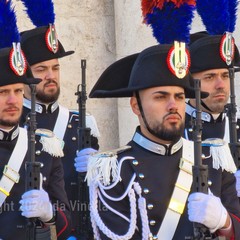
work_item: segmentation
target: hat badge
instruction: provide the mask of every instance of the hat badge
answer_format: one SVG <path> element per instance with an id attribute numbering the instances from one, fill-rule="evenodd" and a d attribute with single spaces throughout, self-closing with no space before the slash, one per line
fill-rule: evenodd
<path id="1" fill-rule="evenodd" d="M 58 50 L 58 40 L 56 30 L 54 25 L 53 24 L 49 24 L 49 27 L 46 33 L 46 34 L 45 38 L 48 49 L 54 53 L 56 53 Z"/>
<path id="2" fill-rule="evenodd" d="M 16 75 L 21 76 L 25 74 L 27 69 L 26 59 L 21 49 L 20 43 L 15 43 L 14 41 L 13 46 L 13 47 L 10 52 L 9 59 L 10 67 Z"/>
<path id="3" fill-rule="evenodd" d="M 190 65 L 190 55 L 186 48 L 185 43 L 183 42 L 174 41 L 174 46 L 169 50 L 167 58 L 167 64 L 170 71 L 179 78 L 181 79 L 185 77 L 188 72 Z"/>
<path id="4" fill-rule="evenodd" d="M 228 66 L 231 65 L 232 61 L 234 57 L 235 50 L 234 45 L 235 44 L 234 39 L 231 32 L 226 32 L 226 34 L 224 34 L 221 40 L 220 47 L 220 55 L 222 59 Z"/>

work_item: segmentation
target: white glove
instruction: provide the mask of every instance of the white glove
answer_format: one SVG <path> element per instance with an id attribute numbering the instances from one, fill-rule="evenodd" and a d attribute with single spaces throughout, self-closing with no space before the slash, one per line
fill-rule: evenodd
<path id="1" fill-rule="evenodd" d="M 87 148 L 83 149 L 77 153 L 77 157 L 75 158 L 75 162 L 74 166 L 75 166 L 77 172 L 86 172 L 87 170 L 88 160 L 90 156 L 90 154 L 96 153 L 97 151 L 95 149 L 91 148 Z"/>
<path id="2" fill-rule="evenodd" d="M 219 229 L 223 228 L 226 222 L 228 214 L 225 208 L 222 204 L 220 198 L 216 197 L 216 196 L 204 194 L 204 193 L 197 192 L 191 194 L 188 199 L 188 216 L 190 221 L 199 223 L 205 225 L 208 229 L 209 227 L 210 232 L 213 233 Z"/>
<path id="3" fill-rule="evenodd" d="M 237 196 L 240 197 L 240 170 L 236 171 L 235 175 L 236 179 L 236 184 Z"/>
<path id="4" fill-rule="evenodd" d="M 42 189 L 38 190 L 32 190 L 25 192 L 22 196 L 22 198 L 19 203 L 21 204 L 20 209 L 22 212 L 22 216 L 24 216 L 27 218 L 38 217 L 42 222 L 46 222 L 50 221 L 53 217 L 53 207 L 49 199 L 48 193 Z"/>

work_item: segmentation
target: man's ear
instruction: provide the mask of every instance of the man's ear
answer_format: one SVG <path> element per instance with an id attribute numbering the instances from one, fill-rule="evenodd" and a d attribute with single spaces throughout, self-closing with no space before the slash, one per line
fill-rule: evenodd
<path id="1" fill-rule="evenodd" d="M 133 112 L 138 116 L 140 115 L 139 107 L 138 104 L 137 100 L 135 96 L 134 96 L 130 98 L 130 104 Z"/>

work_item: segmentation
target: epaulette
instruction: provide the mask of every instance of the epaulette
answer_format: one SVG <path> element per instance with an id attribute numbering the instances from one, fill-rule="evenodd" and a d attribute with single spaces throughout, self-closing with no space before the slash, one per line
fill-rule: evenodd
<path id="1" fill-rule="evenodd" d="M 90 128 L 91 130 L 91 135 L 93 135 L 93 136 L 98 138 L 100 137 L 100 133 L 95 119 L 94 116 L 89 113 L 86 113 L 86 127 Z M 71 113 L 76 116 L 78 117 L 75 120 L 75 121 L 79 121 L 78 116 L 79 114 L 79 112 L 75 110 L 70 110 L 70 114 Z"/>
<path id="2" fill-rule="evenodd" d="M 64 155 L 63 151 L 64 141 L 56 137 L 56 136 L 51 130 L 45 129 L 37 129 L 35 132 L 36 135 L 41 137 L 39 142 L 42 144 L 43 148 L 41 149 L 46 152 L 55 157 L 63 157 Z"/>
<path id="3" fill-rule="evenodd" d="M 228 172 L 235 173 L 237 169 L 232 156 L 228 143 L 223 140 L 224 139 L 216 138 L 211 138 L 207 139 L 202 142 L 202 146 L 205 146 L 210 147 L 210 153 L 212 157 L 213 163 L 213 168 L 217 169 L 218 170 L 221 166 L 222 170 L 226 170 Z"/>
<path id="4" fill-rule="evenodd" d="M 128 150 L 132 147 L 127 145 L 120 148 L 109 151 L 101 152 L 96 153 L 90 156 L 88 160 L 88 169 L 86 177 L 89 186 L 93 180 L 95 181 L 99 181 L 105 186 L 109 185 L 110 183 L 115 181 L 117 177 L 118 171 L 118 163 L 117 158 L 118 160 L 118 154 L 119 154 Z"/>

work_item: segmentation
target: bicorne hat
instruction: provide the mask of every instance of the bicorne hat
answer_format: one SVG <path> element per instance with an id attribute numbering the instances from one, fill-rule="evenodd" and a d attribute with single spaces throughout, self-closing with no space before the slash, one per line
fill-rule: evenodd
<path id="1" fill-rule="evenodd" d="M 148 88 L 160 86 L 179 86 L 185 89 L 186 97 L 191 98 L 195 97 L 195 92 L 193 86 L 193 78 L 189 72 L 190 60 L 190 56 L 186 44 L 189 40 L 189 27 L 193 15 L 194 5 L 183 3 L 176 5 L 172 2 L 168 1 L 162 1 L 162 4 L 152 1 L 143 0 L 142 5 L 144 20 L 147 24 L 150 24 L 153 30 L 153 34 L 160 44 L 146 49 L 139 53 L 134 54 L 121 59 L 112 64 L 104 71 L 91 91 L 89 95 L 90 98 L 126 97 L 131 97 L 134 92 Z M 209 95 L 206 93 L 201 93 L 203 98 Z"/>
<path id="2" fill-rule="evenodd" d="M 54 7 L 52 0 L 22 0 L 23 4 L 25 5 L 28 16 L 36 28 L 29 30 L 21 32 L 21 42 L 22 48 L 30 65 L 49 60 L 59 58 L 70 55 L 74 53 L 74 51 L 65 51 L 63 46 L 59 40 L 54 22 L 55 22 L 55 18 Z"/>
<path id="3" fill-rule="evenodd" d="M 25 31 L 21 33 L 21 42 L 22 48 L 30 65 L 49 60 L 59 58 L 70 55 L 74 53 L 74 51 L 66 51 L 60 41 L 56 37 L 56 41 L 55 43 L 51 42 L 52 36 L 51 37 L 52 31 L 57 31 L 55 30 L 50 30 L 55 26 L 41 26 L 43 27 L 39 27 L 29 30 Z"/>
<path id="4" fill-rule="evenodd" d="M 198 0 L 197 3 L 197 11 L 201 17 L 202 21 L 206 28 L 206 31 L 198 32 L 190 35 L 189 49 L 191 57 L 191 63 L 190 72 L 194 73 L 211 69 L 228 68 L 239 65 L 240 61 L 239 52 L 232 35 L 235 29 L 238 0 L 228 0 L 224 1 L 212 0 Z"/>
<path id="5" fill-rule="evenodd" d="M 21 46 L 19 42 L 20 38 L 18 30 L 16 23 L 16 18 L 12 4 L 11 0 L 9 1 L 0 1 L 0 70 L 1 68 L 0 75 L 0 86 L 2 86 L 19 83 L 30 84 L 36 84 L 40 82 L 40 79 L 33 78 L 30 68 L 27 62 L 24 54 L 22 50 L 21 51 Z"/>
<path id="6" fill-rule="evenodd" d="M 103 73 L 91 91 L 89 96 L 90 98 L 123 97 L 131 97 L 135 91 L 137 91 L 148 88 L 160 86 L 181 86 L 185 91 L 186 97 L 193 98 L 195 95 L 194 89 L 192 85 L 193 79 L 189 73 L 184 77 L 182 78 L 177 77 L 171 70 L 170 63 L 171 55 L 171 51 L 174 47 L 170 44 L 168 45 L 164 44 L 150 47 L 137 54 L 130 55 L 117 61 L 108 67 Z M 202 93 L 202 97 L 206 97 L 208 93 Z"/>

